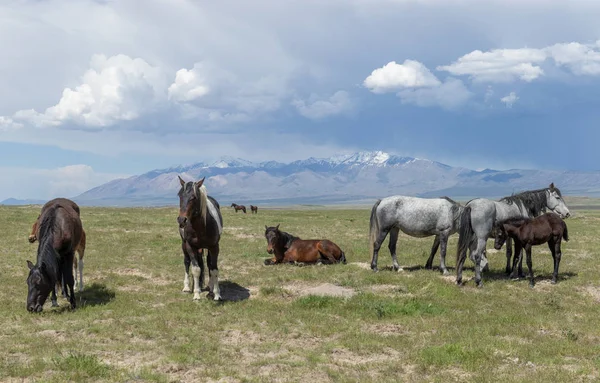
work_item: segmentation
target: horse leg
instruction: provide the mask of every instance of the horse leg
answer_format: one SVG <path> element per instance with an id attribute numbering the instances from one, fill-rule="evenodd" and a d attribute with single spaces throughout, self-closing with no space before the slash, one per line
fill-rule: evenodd
<path id="1" fill-rule="evenodd" d="M 330 250 L 331 249 L 325 248 L 322 243 L 323 242 L 319 242 L 317 246 L 317 250 L 319 254 L 319 259 L 318 257 L 317 263 L 328 264 L 334 264 L 338 262 Z"/>
<path id="2" fill-rule="evenodd" d="M 55 284 L 51 292 L 51 299 L 52 307 L 58 307 L 59 305 L 57 301 L 57 296 L 56 292 L 57 288 L 56 289 L 56 284 Z"/>
<path id="3" fill-rule="evenodd" d="M 434 257 L 439 247 L 440 243 L 440 236 L 436 235 L 433 243 L 430 255 L 426 263 L 425 268 L 431 270 Z"/>
<path id="4" fill-rule="evenodd" d="M 552 284 L 556 284 L 557 282 L 559 266 L 561 259 L 562 256 L 561 251 L 561 240 L 559 237 L 559 240 L 555 242 L 552 250 L 554 261 L 554 269 L 553 273 Z"/>
<path id="5" fill-rule="evenodd" d="M 481 288 L 483 285 L 481 275 L 481 266 L 482 258 L 485 254 L 485 249 L 487 241 L 487 238 L 482 239 L 478 237 L 477 241 L 477 245 L 476 249 L 474 253 L 475 261 L 475 282 L 477 287 Z"/>
<path id="6" fill-rule="evenodd" d="M 83 276 L 84 262 L 84 256 L 85 248 L 80 246 L 77 251 L 79 260 L 77 266 L 79 277 L 78 292 L 82 292 L 84 288 Z"/>
<path id="7" fill-rule="evenodd" d="M 457 261 L 456 270 L 457 274 L 456 281 L 457 285 L 462 285 L 462 275 L 464 264 L 467 258 L 467 251 L 466 249 L 463 253 L 457 254 Z M 469 256 L 472 260 L 472 245 L 473 244 L 469 245 L 469 252 L 470 252 Z"/>
<path id="8" fill-rule="evenodd" d="M 218 281 L 218 266 L 217 264 L 218 260 L 219 248 L 218 244 L 208 251 L 207 263 L 209 270 L 209 290 L 212 294 L 215 301 L 221 300 L 220 291 Z"/>
<path id="9" fill-rule="evenodd" d="M 506 248 L 506 256 L 507 260 L 505 272 L 506 274 L 510 274 L 512 270 L 511 265 L 511 260 L 513 252 L 512 251 L 512 238 L 509 236 L 506 240 L 505 244 Z"/>
<path id="10" fill-rule="evenodd" d="M 371 269 L 376 272 L 378 271 L 377 265 L 378 261 L 378 254 L 381 247 L 389 231 L 382 230 L 377 234 L 377 238 L 373 244 L 373 252 L 372 256 Z"/>
<path id="11" fill-rule="evenodd" d="M 200 249 L 193 249 L 190 258 L 192 271 L 193 281 L 193 290 L 192 288 L 193 296 L 193 300 L 201 300 L 200 293 L 202 291 L 202 287 L 201 280 L 203 276 L 202 270 L 203 270 L 203 258 L 200 252 Z"/>
<path id="12" fill-rule="evenodd" d="M 182 243 L 182 249 L 184 257 L 184 269 L 185 271 L 183 283 L 184 287 L 183 286 L 182 292 L 189 292 L 191 291 L 189 281 L 189 276 L 190 278 L 189 272 L 191 261 L 190 256 L 186 248 L 186 244 L 183 240 Z"/>
<path id="13" fill-rule="evenodd" d="M 527 264 L 529 273 L 530 283 L 530 287 L 534 288 L 534 281 L 532 265 L 531 252 L 531 245 L 527 245 L 525 248 L 527 259 Z"/>
<path id="14" fill-rule="evenodd" d="M 74 253 L 69 253 L 71 254 L 66 255 L 65 260 L 61 264 L 61 266 L 64 284 L 66 290 L 68 287 L 69 293 L 69 297 L 71 309 L 76 309 L 76 303 L 74 291 L 73 261 Z"/>
<path id="15" fill-rule="evenodd" d="M 389 243 L 388 247 L 391 254 L 392 259 L 393 263 L 393 269 L 396 271 L 402 271 L 398 263 L 397 258 L 396 250 L 399 233 L 399 228 L 398 228 L 393 227 L 390 231 L 390 236 Z"/>
<path id="16" fill-rule="evenodd" d="M 448 275 L 449 273 L 447 269 L 445 260 L 446 260 L 447 245 L 448 239 L 448 235 L 446 234 L 442 234 L 438 236 L 436 236 L 437 241 L 439 242 L 441 246 L 440 253 L 440 268 L 443 275 Z M 432 261 L 433 257 L 434 252 L 432 252 L 432 256 L 431 259 Z"/>
<path id="17" fill-rule="evenodd" d="M 520 242 L 515 241 L 514 255 L 511 273 L 509 277 L 511 279 L 518 279 L 522 277 L 522 269 L 523 251 L 523 247 Z"/>

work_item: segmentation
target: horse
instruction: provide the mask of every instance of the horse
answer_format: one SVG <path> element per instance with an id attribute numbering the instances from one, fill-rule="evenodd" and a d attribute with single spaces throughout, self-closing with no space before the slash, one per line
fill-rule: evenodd
<path id="1" fill-rule="evenodd" d="M 253 205 L 250 205 L 251 213 L 253 213 L 257 214 L 258 210 L 258 207 Z"/>
<path id="2" fill-rule="evenodd" d="M 267 227 L 265 224 L 265 237 L 267 241 L 267 253 L 275 256 L 264 261 L 264 265 L 272 265 L 282 263 L 296 263 L 294 262 L 328 264 L 341 263 L 346 264 L 347 262 L 345 255 L 338 245 L 327 239 L 317 240 L 303 240 L 286 232 L 279 230 L 280 223 L 274 227 Z"/>
<path id="3" fill-rule="evenodd" d="M 431 269 L 434 256 L 437 249 L 441 244 L 440 257 L 440 270 L 445 276 L 449 273 L 447 269 L 445 260 L 446 256 L 447 243 L 449 236 L 457 232 L 459 228 L 459 221 L 463 208 L 460 204 L 447 197 L 433 198 L 421 198 L 397 195 L 384 198 L 376 202 L 371 210 L 369 240 L 372 258 L 371 269 L 377 272 L 378 253 L 388 233 L 390 233 L 389 248 L 393 262 L 393 268 L 397 271 L 401 270 L 397 260 L 396 247 L 400 230 L 413 237 L 424 237 L 436 235 L 430 256 L 426 264 L 426 269 Z"/>
<path id="4" fill-rule="evenodd" d="M 552 280 L 552 284 L 557 284 L 558 271 L 561 258 L 561 244 L 562 240 L 569 241 L 567 224 L 556 213 L 547 213 L 533 219 L 523 218 L 514 218 L 504 221 L 497 225 L 495 241 L 494 247 L 499 250 L 508 237 L 513 238 L 515 245 L 515 259 L 513 265 L 513 272 L 510 278 L 516 278 L 515 270 L 518 256 L 518 261 L 522 261 L 522 249 L 525 249 L 527 256 L 527 264 L 529 272 L 530 282 L 532 288 L 534 284 L 531 255 L 532 246 L 548 243 L 554 262 L 554 268 Z"/>
<path id="5" fill-rule="evenodd" d="M 462 286 L 462 275 L 467 249 L 471 251 L 471 257 L 475 263 L 475 282 L 478 287 L 482 287 L 481 272 L 481 260 L 485 254 L 487 239 L 491 236 L 494 225 L 511 218 L 525 218 L 536 217 L 543 211 L 547 209 L 556 213 L 562 218 L 568 218 L 570 213 L 563 199 L 560 191 L 552 182 L 548 188 L 523 192 L 495 201 L 481 198 L 472 200 L 467 203 L 462 213 L 460 220 L 459 239 L 457 247 L 457 272 L 456 283 Z"/>
<path id="6" fill-rule="evenodd" d="M 86 235 L 85 230 L 82 229 L 81 239 L 76 248 L 76 252 L 78 253 L 78 257 L 74 257 L 73 261 L 73 265 L 75 277 L 75 287 L 79 292 L 83 292 L 84 285 L 83 280 L 84 256 L 86 244 Z M 40 218 L 42 213 L 50 206 L 56 203 L 64 203 L 69 205 L 74 209 L 79 216 L 80 210 L 77 204 L 70 200 L 63 198 L 58 198 L 48 202 L 43 206 L 40 214 L 37 218 L 32 227 L 31 233 L 28 238 L 29 243 L 33 243 L 37 240 Z M 66 295 L 66 292 L 63 285 L 63 295 Z"/>
<path id="7" fill-rule="evenodd" d="M 182 241 L 182 249 L 184 256 L 185 275 L 183 292 L 193 292 L 193 300 L 199 300 L 204 284 L 204 272 L 203 249 L 208 249 L 207 261 L 209 272 L 209 282 L 208 291 L 215 301 L 221 300 L 218 282 L 218 266 L 219 242 L 223 228 L 223 222 L 220 210 L 220 206 L 216 200 L 208 195 L 204 183 L 205 177 L 196 182 L 186 182 L 178 175 L 181 187 L 178 193 L 180 201 L 180 208 L 177 220 Z M 190 263 L 192 267 L 193 289 L 189 288 L 189 273 Z"/>
<path id="8" fill-rule="evenodd" d="M 236 213 L 240 210 L 244 211 L 242 212 L 245 213 L 246 213 L 246 207 L 243 205 L 238 205 L 232 202 L 231 207 L 233 207 Z"/>
<path id="9" fill-rule="evenodd" d="M 55 285 L 63 281 L 67 290 L 72 310 L 76 308 L 76 303 L 74 293 L 73 260 L 75 249 L 80 242 L 83 229 L 79 215 L 70 204 L 56 203 L 48 207 L 41 215 L 38 233 L 38 243 L 37 260 L 35 265 L 27 259 L 29 274 L 27 280 L 28 287 L 27 308 L 28 312 L 41 312 L 44 304 L 50 293 L 53 307 L 58 306 L 56 298 Z"/>

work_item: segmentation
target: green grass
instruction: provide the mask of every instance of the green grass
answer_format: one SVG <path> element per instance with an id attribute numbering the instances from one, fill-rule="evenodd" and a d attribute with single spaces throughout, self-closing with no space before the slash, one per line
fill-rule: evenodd
<path id="1" fill-rule="evenodd" d="M 85 258 L 85 291 L 77 296 L 78 310 L 70 311 L 62 298 L 58 309 L 47 306 L 41 315 L 26 312 L 26 259 L 35 260 L 36 247 L 26 240 L 40 207 L 0 207 L 0 278 L 4 287 L 0 294 L 0 382 L 29 378 L 35 381 L 134 381 L 145 382 L 200 381 L 256 382 L 271 381 L 438 381 L 593 381 L 599 379 L 600 361 L 600 277 L 597 264 L 600 241 L 600 210 L 578 210 L 568 222 L 571 241 L 564 244 L 558 285 L 551 285 L 552 259 L 545 246 L 535 248 L 532 256 L 537 286 L 531 290 L 526 281 L 508 281 L 503 274 L 505 257 L 487 245 L 492 271 L 484 276 L 484 289 L 474 288 L 471 268 L 465 271 L 466 286 L 458 288 L 451 277 L 423 269 L 433 238 L 418 239 L 400 235 L 397 254 L 404 271 L 393 273 L 386 243 L 379 257 L 380 273 L 369 270 L 368 230 L 369 210 L 335 208 L 261 209 L 256 216 L 223 209 L 225 226 L 219 262 L 223 296 L 237 300 L 217 304 L 207 299 L 193 303 L 191 294 L 182 293 L 183 265 L 175 208 L 134 209 L 82 208 L 82 219 L 89 238 Z M 263 266 L 267 254 L 263 228 L 281 223 L 281 229 L 307 239 L 327 237 L 342 246 L 350 264 L 326 266 Z M 307 296 L 303 291 L 326 283 L 354 290 L 354 295 L 346 297 Z M 450 239 L 448 262 L 452 268 L 457 237 Z M 578 200 L 581 206 L 593 206 L 597 200 Z"/>

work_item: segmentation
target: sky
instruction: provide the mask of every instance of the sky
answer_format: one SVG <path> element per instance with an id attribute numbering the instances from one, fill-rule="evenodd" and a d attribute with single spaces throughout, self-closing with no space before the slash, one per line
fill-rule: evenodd
<path id="1" fill-rule="evenodd" d="M 0 178 L 0 200 L 10 197 L 46 199 L 58 196 L 73 196 L 113 179 L 179 164 L 213 161 L 225 155 L 256 161 L 287 161 L 361 151 L 379 150 L 477 169 L 529 168 L 592 171 L 600 170 L 600 22 L 600 2 L 589 0 L 351 0 L 229 1 L 145 0 L 142 8 L 138 0 L 22 0 L 0 3 Z"/>

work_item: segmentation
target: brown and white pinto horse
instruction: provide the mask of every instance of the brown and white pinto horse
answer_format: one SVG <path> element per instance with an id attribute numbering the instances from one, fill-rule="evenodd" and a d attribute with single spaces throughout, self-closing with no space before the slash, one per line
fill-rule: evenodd
<path id="1" fill-rule="evenodd" d="M 83 262 L 86 244 L 86 234 L 83 228 L 80 241 L 76 248 L 76 252 L 78 253 L 78 257 L 73 258 L 73 270 L 75 277 L 75 289 L 82 293 L 84 287 L 83 276 L 84 260 Z M 43 206 L 40 214 L 34 223 L 30 234 L 28 238 L 29 242 L 32 243 L 36 242 L 38 238 L 39 232 L 40 217 L 47 208 L 57 203 L 59 203 L 70 206 L 79 216 L 80 210 L 77 204 L 69 199 L 61 198 L 57 198 L 48 202 Z M 63 287 L 63 295 L 65 294 L 64 285 Z"/>
<path id="2" fill-rule="evenodd" d="M 250 205 L 251 213 L 253 213 L 257 214 L 258 208 L 258 207 L 254 205 Z"/>
<path id="3" fill-rule="evenodd" d="M 204 184 L 204 178 L 196 182 L 186 182 L 178 176 L 181 186 L 179 193 L 180 205 L 179 215 L 177 219 L 179 226 L 179 231 L 182 241 L 182 249 L 184 256 L 185 275 L 183 292 L 190 292 L 189 281 L 189 269 L 191 264 L 192 268 L 194 300 L 200 300 L 200 293 L 203 289 L 204 279 L 203 249 L 208 249 L 207 261 L 209 272 L 209 296 L 213 296 L 213 300 L 221 300 L 218 282 L 218 269 L 217 264 L 219 252 L 219 242 L 223 227 L 223 222 L 218 202 L 208 195 Z"/>
<path id="4" fill-rule="evenodd" d="M 279 224 L 275 227 L 269 227 L 265 226 L 265 237 L 268 243 L 267 250 L 268 254 L 274 254 L 274 257 L 264 261 L 265 265 L 271 265 L 281 263 L 293 263 L 297 262 L 308 263 L 321 263 L 325 264 L 342 263 L 346 264 L 346 258 L 344 253 L 338 245 L 326 239 L 320 240 L 303 240 L 288 233 L 279 230 Z"/>
<path id="5" fill-rule="evenodd" d="M 231 207 L 233 207 L 236 213 L 240 210 L 242 210 L 244 214 L 245 213 L 247 212 L 246 209 L 247 208 L 243 205 L 238 205 L 232 202 Z"/>

